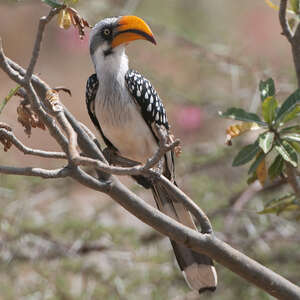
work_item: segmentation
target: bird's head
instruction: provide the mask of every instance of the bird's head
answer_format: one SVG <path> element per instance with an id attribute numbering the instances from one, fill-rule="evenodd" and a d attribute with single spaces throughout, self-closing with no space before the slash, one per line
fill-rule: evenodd
<path id="1" fill-rule="evenodd" d="M 112 55 L 120 49 L 130 42 L 135 40 L 142 39 L 147 40 L 155 44 L 156 43 L 151 30 L 149 27 L 142 19 L 135 16 L 122 16 L 116 17 L 107 18 L 97 23 L 93 28 L 90 35 L 90 53 L 92 57 L 97 53 L 97 55 L 102 55 L 105 57 Z"/>

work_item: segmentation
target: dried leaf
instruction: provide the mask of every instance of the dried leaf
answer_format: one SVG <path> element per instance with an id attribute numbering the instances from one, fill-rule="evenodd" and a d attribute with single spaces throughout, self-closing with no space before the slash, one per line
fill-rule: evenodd
<path id="1" fill-rule="evenodd" d="M 264 184 L 267 178 L 267 171 L 265 159 L 263 159 L 259 164 L 256 170 L 256 174 L 259 181 L 260 181 L 261 185 L 265 185 Z"/>
<path id="2" fill-rule="evenodd" d="M 85 35 L 85 30 L 84 32 L 85 27 L 91 28 L 91 27 L 85 19 L 81 17 L 77 11 L 74 9 L 69 7 L 65 9 L 68 13 L 70 17 L 72 23 L 75 28 L 77 27 L 79 34 L 80 39 L 84 39 L 83 38 Z"/>
<path id="3" fill-rule="evenodd" d="M 8 94 L 4 99 L 0 106 L 0 114 L 1 114 L 4 108 L 10 99 L 17 93 L 21 86 L 19 84 L 18 86 L 10 90 Z"/>
<path id="4" fill-rule="evenodd" d="M 251 130 L 256 130 L 261 128 L 255 123 L 253 122 L 243 122 L 241 123 L 235 124 L 228 127 L 226 130 L 227 136 L 226 134 L 226 139 L 225 143 L 230 146 L 231 144 L 232 146 L 232 138 L 239 136 L 244 133 Z"/>
<path id="5" fill-rule="evenodd" d="M 72 96 L 71 90 L 67 88 L 63 87 L 55 87 L 57 88 L 53 88 L 53 90 L 58 92 L 62 91 L 68 94 L 70 95 L 68 96 Z"/>
<path id="6" fill-rule="evenodd" d="M 182 150 L 181 145 L 179 145 L 174 148 L 174 152 L 177 158 L 178 157 L 179 157 L 182 152 Z M 173 143 L 175 140 L 175 138 L 173 134 L 169 134 L 168 137 L 170 142 Z"/>
<path id="7" fill-rule="evenodd" d="M 17 107 L 17 111 L 18 119 L 17 117 L 18 122 L 20 122 L 25 129 L 25 133 L 30 137 L 32 128 L 39 128 L 43 130 L 47 129 L 46 128 L 44 124 L 32 110 L 28 107 L 22 104 L 21 104 Z"/>
<path id="8" fill-rule="evenodd" d="M 265 0 L 265 1 L 269 7 L 270 7 L 276 10 L 279 10 L 279 6 L 275 4 L 270 0 Z"/>
<path id="9" fill-rule="evenodd" d="M 72 24 L 71 17 L 70 13 L 66 10 L 68 9 L 62 9 L 59 14 L 57 20 L 58 26 L 62 29 L 69 29 Z"/>
<path id="10" fill-rule="evenodd" d="M 3 144 L 4 148 L 5 153 L 6 152 L 11 148 L 12 144 L 10 140 L 5 137 L 7 136 L 1 135 L 1 132 L 0 134 L 0 143 Z M 3 128 L 7 130 L 8 131 L 12 131 L 12 130 L 10 126 L 2 122 L 0 122 L 0 128 Z"/>
<path id="11" fill-rule="evenodd" d="M 46 93 L 46 102 L 47 100 L 50 104 L 53 110 L 57 112 L 62 110 L 63 108 L 61 104 L 59 99 L 59 95 L 57 91 L 54 89 L 48 89 Z"/>

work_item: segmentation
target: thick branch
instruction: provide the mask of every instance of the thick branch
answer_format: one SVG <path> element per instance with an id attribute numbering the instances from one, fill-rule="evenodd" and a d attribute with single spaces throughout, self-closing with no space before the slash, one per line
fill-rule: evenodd
<path id="1" fill-rule="evenodd" d="M 293 300 L 300 299 L 300 288 L 290 282 L 279 275 L 236 250 L 224 242 L 211 235 L 197 233 L 197 232 L 186 227 L 158 211 L 149 205 L 125 187 L 118 181 L 113 181 L 109 195 L 126 209 L 143 221 L 157 230 L 161 233 L 169 237 L 179 243 L 182 243 L 187 246 L 198 252 L 204 253 L 250 282 L 261 288 L 278 299 Z"/>

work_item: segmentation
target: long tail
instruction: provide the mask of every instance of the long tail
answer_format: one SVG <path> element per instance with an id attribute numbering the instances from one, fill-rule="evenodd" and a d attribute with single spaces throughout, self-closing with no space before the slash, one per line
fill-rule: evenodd
<path id="1" fill-rule="evenodd" d="M 190 288 L 199 291 L 199 293 L 207 290 L 214 291 L 217 285 L 217 274 L 212 260 L 207 256 L 193 251 L 171 240 L 171 242 L 177 261 L 185 279 Z M 167 190 L 160 183 L 154 183 L 152 187 L 152 192 L 159 210 L 183 224 L 193 229 L 197 230 L 190 213 L 187 210 L 181 203 L 173 201 Z"/>

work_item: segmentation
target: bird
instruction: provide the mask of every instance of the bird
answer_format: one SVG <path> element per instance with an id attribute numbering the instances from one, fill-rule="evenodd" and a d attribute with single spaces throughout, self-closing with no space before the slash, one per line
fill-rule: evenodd
<path id="1" fill-rule="evenodd" d="M 107 147 L 119 155 L 126 158 L 144 164 L 158 149 L 159 138 L 157 129 L 158 125 L 166 136 L 170 136 L 170 128 L 163 103 L 150 81 L 137 71 L 129 68 L 128 58 L 125 52 L 126 46 L 134 40 L 145 40 L 156 44 L 152 31 L 144 20 L 136 16 L 120 16 L 105 18 L 96 24 L 90 32 L 89 45 L 90 56 L 96 72 L 88 78 L 86 86 L 86 103 L 89 116 Z M 200 292 L 215 290 L 217 285 L 217 274 L 212 259 L 206 255 L 198 253 L 176 242 L 171 240 L 172 245 L 178 264 L 189 287 Z M 160 211 L 192 229 L 197 230 L 191 214 L 181 203 L 172 200 L 172 196 L 162 185 L 143 176 L 135 176 L 134 178 L 139 184 L 152 191 L 157 206 Z M 161 167 L 162 174 L 175 184 L 174 149 L 165 154 Z"/>

